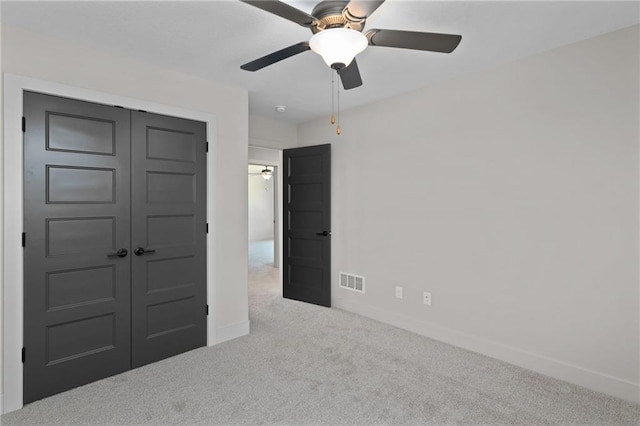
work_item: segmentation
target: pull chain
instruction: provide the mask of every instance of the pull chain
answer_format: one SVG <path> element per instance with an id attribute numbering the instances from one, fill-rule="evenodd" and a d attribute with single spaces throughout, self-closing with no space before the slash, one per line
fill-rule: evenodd
<path id="1" fill-rule="evenodd" d="M 334 73 L 332 69 L 331 73 L 332 77 L 332 111 L 331 118 L 330 120 L 332 125 L 335 124 L 336 120 L 334 112 L 335 106 L 335 94 L 334 96 L 335 90 L 335 84 Z"/>
<path id="2" fill-rule="evenodd" d="M 340 84 L 338 84 L 337 87 L 337 121 L 336 134 L 339 135 L 341 134 L 340 121 Z M 338 73 L 336 70 L 336 74 Z"/>

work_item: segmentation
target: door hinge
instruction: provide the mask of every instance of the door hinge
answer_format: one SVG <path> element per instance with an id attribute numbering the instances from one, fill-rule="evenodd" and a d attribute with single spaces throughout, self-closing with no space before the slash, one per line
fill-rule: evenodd
<path id="1" fill-rule="evenodd" d="M 22 128 L 22 132 L 26 132 L 26 117 L 23 116 L 22 119 L 22 125 L 21 123 Z"/>
<path id="2" fill-rule="evenodd" d="M 21 351 L 21 357 L 22 363 L 25 363 L 26 357 L 26 350 L 24 346 Z"/>
<path id="3" fill-rule="evenodd" d="M 206 232 L 208 235 L 209 231 L 209 227 L 207 222 L 206 224 Z"/>
<path id="4" fill-rule="evenodd" d="M 206 142 L 206 152 L 209 152 L 209 142 Z"/>
<path id="5" fill-rule="evenodd" d="M 205 312 L 206 310 L 206 316 L 210 315 L 209 314 L 209 306 L 207 303 L 206 308 Z"/>
<path id="6" fill-rule="evenodd" d="M 22 247 L 26 247 L 26 234 L 27 233 L 23 232 L 21 238 L 21 245 Z"/>

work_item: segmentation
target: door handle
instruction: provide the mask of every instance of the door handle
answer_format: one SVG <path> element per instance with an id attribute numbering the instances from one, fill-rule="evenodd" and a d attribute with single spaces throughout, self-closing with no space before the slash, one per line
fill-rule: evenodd
<path id="1" fill-rule="evenodd" d="M 330 232 L 325 230 L 326 231 L 324 231 L 320 233 L 316 233 L 316 235 L 321 236 L 330 236 L 331 234 Z"/>
<path id="2" fill-rule="evenodd" d="M 127 249 L 123 248 L 122 248 L 117 251 L 118 252 L 108 254 L 107 257 L 118 257 L 123 258 L 127 256 L 128 254 L 128 253 Z"/>
<path id="3" fill-rule="evenodd" d="M 155 253 L 156 250 L 151 250 L 140 247 L 138 247 L 134 249 L 134 254 L 137 256 L 141 256 L 145 254 L 148 254 Z"/>

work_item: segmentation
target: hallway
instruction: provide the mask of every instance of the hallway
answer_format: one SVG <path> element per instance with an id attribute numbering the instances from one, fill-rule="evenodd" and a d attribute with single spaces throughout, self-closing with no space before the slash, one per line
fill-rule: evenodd
<path id="1" fill-rule="evenodd" d="M 251 319 L 251 313 L 256 304 L 260 304 L 261 297 L 267 297 L 282 296 L 282 289 L 280 283 L 280 272 L 279 268 L 274 267 L 273 261 L 274 257 L 274 240 L 264 240 L 262 241 L 249 241 L 249 248 L 248 262 L 249 268 L 248 272 L 249 286 L 249 310 Z"/>

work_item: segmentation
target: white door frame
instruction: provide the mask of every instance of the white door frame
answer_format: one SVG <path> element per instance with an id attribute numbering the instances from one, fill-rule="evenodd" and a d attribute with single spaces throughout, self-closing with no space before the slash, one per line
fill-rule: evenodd
<path id="1" fill-rule="evenodd" d="M 202 112 L 183 109 L 157 103 L 126 97 L 10 74 L 4 74 L 4 202 L 3 281 L 4 285 L 3 310 L 3 356 L 2 375 L 4 383 L 4 391 L 2 408 L 4 413 L 23 408 L 23 366 L 21 358 L 21 352 L 23 345 L 23 253 L 21 247 L 21 234 L 23 230 L 23 137 L 21 125 L 23 110 L 23 91 L 31 91 L 107 105 L 116 105 L 135 110 L 139 109 L 159 114 L 205 122 L 207 126 L 207 135 L 210 148 L 207 160 L 207 222 L 214 225 L 215 199 L 215 183 L 216 121 L 213 115 Z M 214 274 L 215 258 L 215 227 L 212 226 L 207 237 L 207 303 L 211 306 L 215 306 L 216 283 Z M 215 313 L 207 317 L 207 346 L 215 345 Z"/>

